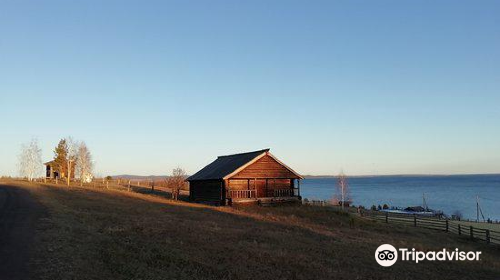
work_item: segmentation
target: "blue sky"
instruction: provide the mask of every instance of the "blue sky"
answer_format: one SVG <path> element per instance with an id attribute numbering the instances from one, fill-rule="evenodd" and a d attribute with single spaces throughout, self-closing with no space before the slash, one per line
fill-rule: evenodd
<path id="1" fill-rule="evenodd" d="M 44 160 L 49 160 L 59 139 L 68 136 L 85 141 L 92 150 L 98 174 L 167 174 L 178 165 L 191 173 L 213 160 L 217 155 L 268 148 L 278 157 L 303 174 L 335 174 L 342 170 L 348 174 L 471 173 L 500 173 L 500 1 L 395 1 L 0 1 L 0 100 L 1 106 L 0 174 L 15 175 L 20 144 L 36 137 L 42 145 Z"/>

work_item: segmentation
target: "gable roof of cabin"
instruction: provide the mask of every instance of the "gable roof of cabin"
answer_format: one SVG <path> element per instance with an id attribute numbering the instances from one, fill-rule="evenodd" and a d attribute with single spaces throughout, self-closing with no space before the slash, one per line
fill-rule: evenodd
<path id="1" fill-rule="evenodd" d="M 187 178 L 187 181 L 206 180 L 216 180 L 227 179 L 233 176 L 267 154 L 299 178 L 303 178 L 300 175 L 274 157 L 273 155 L 269 153 L 269 149 L 265 149 L 251 152 L 236 154 L 223 156 L 219 156 L 216 160 L 209 164 L 193 175 Z"/>

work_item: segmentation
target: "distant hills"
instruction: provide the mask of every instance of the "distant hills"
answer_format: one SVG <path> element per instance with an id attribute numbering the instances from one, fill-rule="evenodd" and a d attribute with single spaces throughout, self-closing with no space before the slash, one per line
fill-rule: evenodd
<path id="1" fill-rule="evenodd" d="M 121 175 L 116 175 L 112 176 L 112 178 L 119 179 L 138 180 L 159 180 L 168 178 L 171 176 L 165 175 L 145 175 L 147 176 L 141 175 L 134 175 L 125 174 Z"/>

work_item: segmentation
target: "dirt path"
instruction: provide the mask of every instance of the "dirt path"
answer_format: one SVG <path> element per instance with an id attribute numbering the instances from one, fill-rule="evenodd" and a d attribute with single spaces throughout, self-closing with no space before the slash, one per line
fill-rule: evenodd
<path id="1" fill-rule="evenodd" d="M 36 221 L 42 216 L 44 209 L 32 196 L 27 190 L 15 186 L 0 184 L 0 280 L 32 279 L 36 277 L 30 275 L 29 266 L 30 255 L 33 242 L 33 236 L 35 232 Z"/>

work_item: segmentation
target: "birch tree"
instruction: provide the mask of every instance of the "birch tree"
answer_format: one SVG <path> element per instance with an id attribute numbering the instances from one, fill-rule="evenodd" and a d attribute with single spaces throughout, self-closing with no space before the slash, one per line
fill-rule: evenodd
<path id="1" fill-rule="evenodd" d="M 340 203 L 341 206 L 343 210 L 345 205 L 346 204 L 351 202 L 350 190 L 349 189 L 347 177 L 342 171 L 338 176 L 337 178 L 336 193 L 337 198 Z"/>
<path id="2" fill-rule="evenodd" d="M 76 165 L 75 167 L 77 175 L 79 176 L 80 181 L 80 185 L 81 187 L 85 181 L 87 183 L 91 181 L 93 176 L 92 172 L 93 168 L 93 164 L 91 155 L 90 151 L 85 143 L 85 142 L 82 141 L 78 146 L 77 152 Z"/>
<path id="3" fill-rule="evenodd" d="M 68 187 L 70 185 L 71 177 L 72 170 L 75 170 L 74 165 L 77 159 L 77 155 L 78 149 L 77 150 L 78 144 L 78 143 L 74 141 L 71 137 L 69 137 L 64 140 L 66 140 L 67 150 L 67 162 L 66 160 L 67 166 L 67 173 L 68 171 L 67 178 L 67 183 Z"/>
<path id="4" fill-rule="evenodd" d="M 42 167 L 41 150 L 36 139 L 32 139 L 30 143 L 21 145 L 21 151 L 19 157 L 19 166 L 20 170 L 19 170 L 21 177 L 24 177 L 31 181 L 42 173 Z"/>

